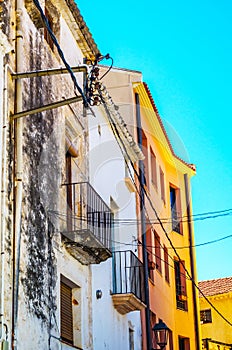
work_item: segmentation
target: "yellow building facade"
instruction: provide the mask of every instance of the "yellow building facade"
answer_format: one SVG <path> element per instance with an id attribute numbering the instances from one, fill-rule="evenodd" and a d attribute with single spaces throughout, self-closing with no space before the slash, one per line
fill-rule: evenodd
<path id="1" fill-rule="evenodd" d="M 141 125 L 142 150 L 145 157 L 144 161 L 145 189 L 146 251 L 147 259 L 149 300 L 147 304 L 149 309 L 149 318 L 146 311 L 142 311 L 143 343 L 143 349 L 147 350 L 149 346 L 153 349 L 158 348 L 152 329 L 161 319 L 169 328 L 169 339 L 166 350 L 177 350 L 200 349 L 199 318 L 198 295 L 195 287 L 196 279 L 196 264 L 195 253 L 192 247 L 194 243 L 194 235 L 191 220 L 192 211 L 191 204 L 190 183 L 191 177 L 195 175 L 195 166 L 186 162 L 176 155 L 158 112 L 148 87 L 142 80 L 142 76 L 140 72 L 117 69 L 112 69 L 105 79 L 105 83 L 119 109 L 124 111 L 124 117 L 127 122 L 127 126 L 134 134 L 136 139 L 138 132 L 137 122 L 139 113 Z M 140 258 L 144 261 L 142 245 L 144 244 L 143 233 L 140 227 L 140 235 L 138 239 Z M 137 195 L 137 213 L 138 223 L 141 219 L 140 205 L 140 195 Z M 136 178 L 137 191 L 139 187 L 139 182 Z M 179 250 L 178 247 L 187 247 Z M 147 338 L 150 337 L 150 345 Z"/>
<path id="2" fill-rule="evenodd" d="M 231 349 L 232 345 L 232 334 L 231 330 L 232 320 L 232 316 L 231 312 L 232 308 L 232 277 L 226 277 L 228 278 L 223 278 L 205 281 L 200 281 L 199 286 L 204 295 L 212 304 L 211 306 L 202 295 L 201 294 L 199 299 L 200 301 L 201 328 L 203 349 L 204 348 L 208 350 L 214 349 L 219 350 L 224 350 Z M 213 305 L 217 310 L 215 310 L 212 306 Z M 223 315 L 225 319 L 220 316 Z"/>

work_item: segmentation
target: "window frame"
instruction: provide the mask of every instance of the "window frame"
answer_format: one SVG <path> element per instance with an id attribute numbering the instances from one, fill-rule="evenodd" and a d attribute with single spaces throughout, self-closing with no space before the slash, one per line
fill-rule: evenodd
<path id="1" fill-rule="evenodd" d="M 150 156 L 151 172 L 151 179 L 152 183 L 157 190 L 157 184 L 158 180 L 157 175 L 157 161 L 156 156 L 152 148 L 150 146 Z"/>
<path id="2" fill-rule="evenodd" d="M 132 327 L 129 326 L 129 350 L 134 350 L 134 343 L 135 345 L 134 336 L 134 329 L 133 331 Z"/>
<path id="3" fill-rule="evenodd" d="M 81 313 L 82 307 L 81 308 L 82 302 L 81 303 L 82 298 L 82 288 L 61 274 L 60 276 L 60 338 L 62 342 L 69 345 L 73 347 L 82 348 L 82 333 L 81 329 L 82 321 L 82 311 Z M 65 285 L 68 290 L 69 288 L 69 300 L 65 300 L 69 303 L 69 314 L 65 317 L 69 316 L 69 321 L 63 319 L 61 318 L 65 316 L 62 312 L 62 293 L 61 286 Z M 67 326 L 69 327 L 70 335 L 69 337 L 65 336 L 64 328 L 62 331 L 62 325 L 66 327 Z M 74 324 L 78 324 L 80 325 L 80 329 L 78 331 L 74 328 Z M 67 324 L 64 323 L 67 322 Z"/>
<path id="4" fill-rule="evenodd" d="M 166 282 L 168 282 L 169 284 L 170 280 L 169 265 L 169 259 L 168 250 L 166 246 L 163 247 L 164 255 L 164 264 L 165 274 L 165 278 Z"/>
<path id="5" fill-rule="evenodd" d="M 183 311 L 188 311 L 187 296 L 186 274 L 185 267 L 185 262 L 182 260 L 180 261 L 174 258 L 175 283 L 176 299 L 176 303 L 177 309 L 179 309 Z"/>
<path id="6" fill-rule="evenodd" d="M 143 161 L 143 167 L 144 179 L 146 187 L 149 188 L 149 173 L 148 156 L 148 142 L 147 137 L 143 129 L 142 130 L 142 150 L 145 157 L 145 159 Z"/>
<path id="7" fill-rule="evenodd" d="M 161 275 L 162 273 L 162 265 L 161 250 L 161 246 L 160 237 L 157 233 L 157 232 L 154 231 L 154 235 L 155 251 L 156 266 L 156 270 L 158 270 Z"/>
<path id="8" fill-rule="evenodd" d="M 147 225 L 146 230 L 146 237 L 147 253 L 148 271 L 149 278 L 153 283 L 154 281 L 154 272 L 156 264 L 155 261 L 153 251 L 152 233 L 152 229 L 150 225 Z"/>
<path id="9" fill-rule="evenodd" d="M 170 197 L 169 195 L 170 201 L 171 219 L 172 231 L 173 231 L 182 235 L 183 234 L 181 216 L 181 210 L 180 193 L 180 189 L 175 186 L 171 184 L 169 184 L 169 191 Z"/>
<path id="10" fill-rule="evenodd" d="M 60 334 L 61 340 L 73 346 L 74 344 L 73 320 L 72 299 L 72 287 L 67 283 L 63 280 L 61 278 L 60 285 Z"/>
<path id="11" fill-rule="evenodd" d="M 161 167 L 159 167 L 160 177 L 160 188 L 161 200 L 163 200 L 164 204 L 166 203 L 165 190 L 165 184 L 164 173 Z"/>
<path id="12" fill-rule="evenodd" d="M 212 323 L 212 314 L 211 309 L 203 309 L 205 310 L 200 310 L 200 323 L 203 324 Z M 203 316 L 204 313 L 204 318 Z"/>
<path id="13" fill-rule="evenodd" d="M 155 326 L 157 319 L 156 314 L 150 310 L 150 328 L 152 348 L 157 348 L 156 338 L 154 333 L 153 328 Z"/>

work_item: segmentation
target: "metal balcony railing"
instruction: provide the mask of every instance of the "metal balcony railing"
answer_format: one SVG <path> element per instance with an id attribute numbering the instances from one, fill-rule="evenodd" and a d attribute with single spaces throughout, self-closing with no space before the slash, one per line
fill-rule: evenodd
<path id="1" fill-rule="evenodd" d="M 145 303 L 144 283 L 143 266 L 142 262 L 138 258 L 132 251 L 115 251 L 112 256 L 113 258 L 113 294 L 127 294 L 131 293 L 135 295 L 141 302 Z"/>
<path id="2" fill-rule="evenodd" d="M 62 233 L 68 238 L 72 239 L 76 242 L 78 239 L 77 235 L 83 238 L 86 232 L 86 244 L 95 246 L 95 240 L 101 243 L 106 249 L 111 250 L 112 235 L 113 219 L 113 215 L 110 209 L 100 196 L 88 182 L 80 182 L 76 183 L 65 184 L 67 192 L 67 205 L 66 224 Z M 89 235 L 95 239 L 90 239 Z"/>
<path id="3" fill-rule="evenodd" d="M 181 285 L 181 283 L 176 281 L 176 296 L 177 308 L 183 310 L 187 310 L 187 298 L 186 291 L 185 287 Z"/>

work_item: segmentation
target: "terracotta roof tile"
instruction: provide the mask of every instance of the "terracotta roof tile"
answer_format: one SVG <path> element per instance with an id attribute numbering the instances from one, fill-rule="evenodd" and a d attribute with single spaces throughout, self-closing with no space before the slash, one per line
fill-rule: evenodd
<path id="1" fill-rule="evenodd" d="M 232 277 L 225 277 L 227 278 L 212 279 L 214 280 L 199 281 L 198 286 L 205 296 L 210 296 L 232 292 Z"/>

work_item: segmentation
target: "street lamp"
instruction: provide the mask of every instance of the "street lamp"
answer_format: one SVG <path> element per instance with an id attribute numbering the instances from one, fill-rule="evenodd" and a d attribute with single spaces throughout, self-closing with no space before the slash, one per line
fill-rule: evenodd
<path id="1" fill-rule="evenodd" d="M 155 335 L 156 342 L 159 346 L 161 350 L 164 349 L 167 344 L 168 340 L 169 329 L 165 323 L 163 321 L 159 320 L 159 323 L 155 324 L 155 325 L 152 330 L 154 331 Z"/>

